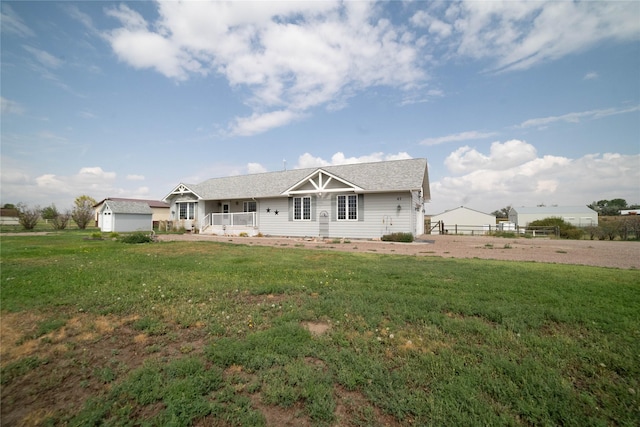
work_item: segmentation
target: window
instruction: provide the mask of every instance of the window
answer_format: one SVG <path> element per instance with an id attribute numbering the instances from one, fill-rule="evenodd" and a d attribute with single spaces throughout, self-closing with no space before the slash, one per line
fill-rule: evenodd
<path id="1" fill-rule="evenodd" d="M 294 214 L 293 216 L 294 220 L 311 220 L 311 197 L 297 197 L 293 199 Z"/>
<path id="2" fill-rule="evenodd" d="M 193 220 L 195 217 L 195 210 L 196 202 L 183 202 L 178 204 L 177 202 L 179 215 L 179 219 L 184 220 Z"/>
<path id="3" fill-rule="evenodd" d="M 257 210 L 257 205 L 255 201 L 248 201 L 243 202 L 243 211 L 246 212 L 256 212 Z"/>
<path id="4" fill-rule="evenodd" d="M 358 220 L 358 199 L 357 195 L 338 195 L 337 198 L 337 220 Z"/>

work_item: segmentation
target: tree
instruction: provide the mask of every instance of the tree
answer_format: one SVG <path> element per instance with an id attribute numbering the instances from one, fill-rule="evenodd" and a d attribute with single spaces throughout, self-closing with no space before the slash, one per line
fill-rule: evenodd
<path id="1" fill-rule="evenodd" d="M 51 205 L 42 209 L 42 218 L 47 220 L 51 220 L 58 216 L 60 214 L 59 213 L 55 205 L 56 204 L 51 204 Z"/>
<path id="2" fill-rule="evenodd" d="M 2 207 L 4 209 L 16 209 L 16 206 L 13 204 L 9 203 L 5 203 Z"/>
<path id="3" fill-rule="evenodd" d="M 94 211 L 93 207 L 96 203 L 95 199 L 91 198 L 92 197 L 85 195 L 77 197 L 74 201 L 74 208 L 71 214 L 71 217 L 78 227 L 80 229 L 84 230 L 94 217 Z"/>
<path id="4" fill-rule="evenodd" d="M 39 206 L 37 206 L 30 208 L 26 205 L 20 202 L 16 207 L 18 214 L 18 219 L 21 226 L 26 230 L 33 230 L 37 224 L 41 217 L 41 210 Z"/>
<path id="5" fill-rule="evenodd" d="M 511 209 L 511 205 L 509 205 L 499 210 L 497 210 L 491 213 L 491 215 L 495 216 L 498 218 L 508 218 L 509 216 L 509 212 Z"/>
<path id="6" fill-rule="evenodd" d="M 627 203 L 625 199 L 617 198 L 616 199 L 606 200 L 600 200 L 596 202 L 592 202 L 588 207 L 596 211 L 601 216 L 613 216 L 620 215 L 620 210 L 627 208 Z"/>

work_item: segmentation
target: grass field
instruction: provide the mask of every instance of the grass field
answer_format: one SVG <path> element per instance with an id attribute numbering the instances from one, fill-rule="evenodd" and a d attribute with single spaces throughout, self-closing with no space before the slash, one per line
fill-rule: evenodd
<path id="1" fill-rule="evenodd" d="M 330 252 L 292 248 L 254 247 L 206 242 L 168 242 L 132 246 L 111 240 L 91 240 L 76 232 L 45 236 L 1 236 L 2 392 L 1 425 L 49 425 L 378 426 L 467 425 L 636 425 L 640 419 L 640 271 L 565 265 Z"/>

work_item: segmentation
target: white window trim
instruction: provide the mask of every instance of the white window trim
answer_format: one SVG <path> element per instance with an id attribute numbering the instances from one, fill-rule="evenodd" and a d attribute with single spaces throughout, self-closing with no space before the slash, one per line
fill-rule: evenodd
<path id="1" fill-rule="evenodd" d="M 337 221 L 352 222 L 358 222 L 358 195 L 338 195 L 336 199 L 336 217 Z M 355 218 L 349 218 L 349 198 L 351 197 L 355 198 Z M 345 198 L 345 218 L 340 218 L 340 200 L 341 196 Z"/>
<path id="2" fill-rule="evenodd" d="M 302 196 L 298 197 L 293 197 L 293 221 L 311 221 L 311 196 Z M 308 210 L 309 217 L 305 219 L 304 200 L 307 199 L 309 204 L 309 212 Z M 300 218 L 296 218 L 296 200 L 300 200 Z"/>
<path id="3" fill-rule="evenodd" d="M 253 212 L 257 212 L 257 202 L 255 201 L 244 201 L 243 204 L 243 212 L 248 213 Z M 249 208 L 252 203 L 254 204 L 254 210 L 249 210 Z"/>
<path id="4" fill-rule="evenodd" d="M 197 208 L 197 202 L 190 201 L 188 202 L 176 202 L 177 212 L 176 211 L 177 220 L 196 220 Z M 186 218 L 181 218 L 181 205 L 185 204 L 186 209 L 185 211 L 186 215 Z"/>

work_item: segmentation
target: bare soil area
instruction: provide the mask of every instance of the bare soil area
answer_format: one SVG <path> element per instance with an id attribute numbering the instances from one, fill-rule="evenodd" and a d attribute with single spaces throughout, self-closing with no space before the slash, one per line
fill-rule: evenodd
<path id="1" fill-rule="evenodd" d="M 254 237 L 218 236 L 194 234 L 160 235 L 158 240 L 165 241 L 178 240 L 197 241 L 201 240 L 260 246 L 289 247 L 354 252 L 362 252 L 419 256 L 436 256 L 448 258 L 471 258 L 583 265 L 628 269 L 640 269 L 640 242 L 628 241 L 568 240 L 545 238 L 506 238 L 490 236 L 421 235 L 414 243 L 401 243 L 366 240 L 357 240 L 273 237 Z"/>

